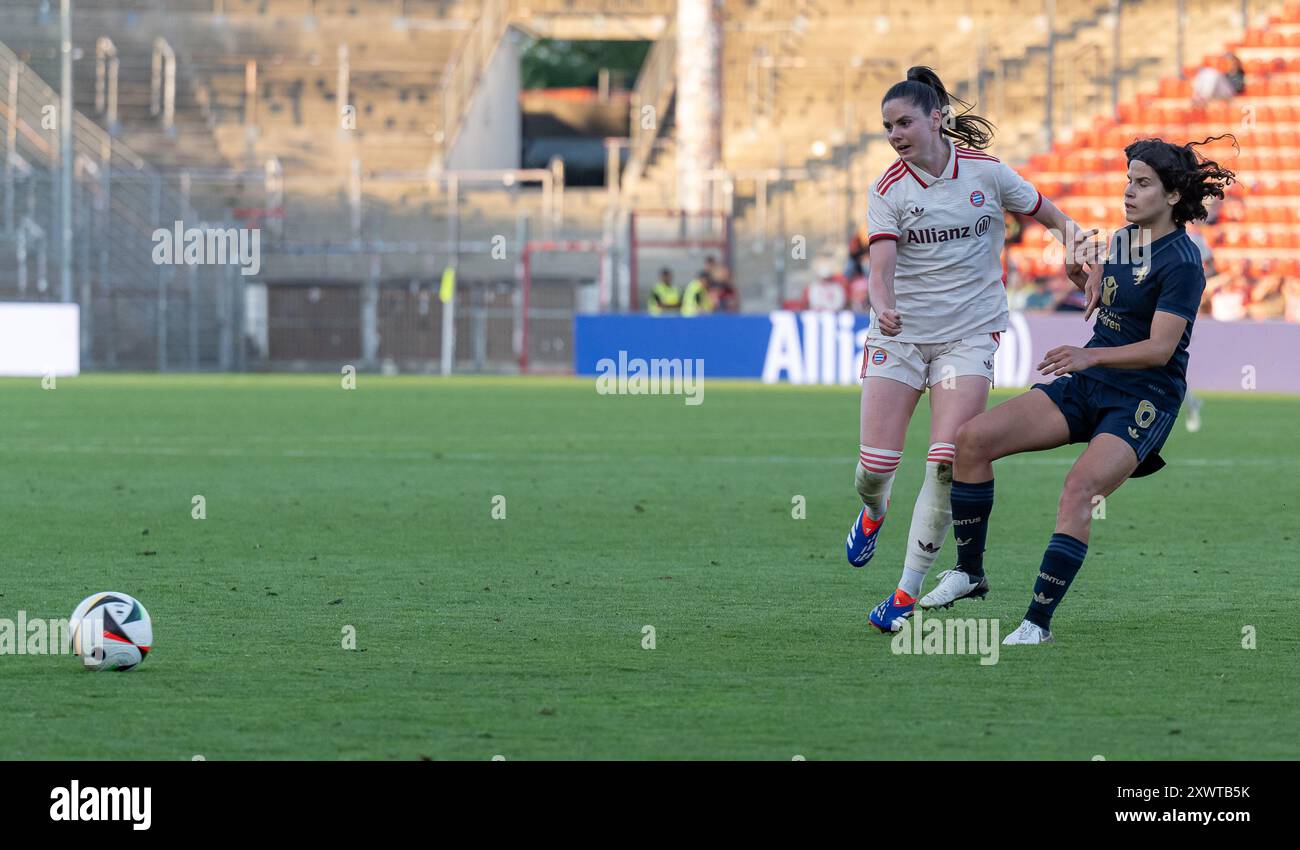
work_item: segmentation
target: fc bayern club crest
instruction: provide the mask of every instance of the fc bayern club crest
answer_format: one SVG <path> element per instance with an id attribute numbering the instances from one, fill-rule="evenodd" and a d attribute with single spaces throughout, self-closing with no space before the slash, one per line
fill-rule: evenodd
<path id="1" fill-rule="evenodd" d="M 884 364 L 887 358 L 887 353 L 882 349 L 876 349 L 872 352 L 871 359 L 872 364 L 879 366 Z"/>
<path id="2" fill-rule="evenodd" d="M 985 195 L 980 191 L 977 190 L 972 192 L 969 198 L 972 205 L 976 207 L 982 207 L 985 202 Z"/>

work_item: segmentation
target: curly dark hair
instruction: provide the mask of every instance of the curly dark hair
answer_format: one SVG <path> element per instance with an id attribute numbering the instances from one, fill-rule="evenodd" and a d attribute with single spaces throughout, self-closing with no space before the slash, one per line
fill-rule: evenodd
<path id="1" fill-rule="evenodd" d="M 995 125 L 984 118 L 970 113 L 971 105 L 948 92 L 936 72 L 931 68 L 924 66 L 914 66 L 908 69 L 906 80 L 892 85 L 882 99 L 881 106 L 893 99 L 907 99 L 926 115 L 937 109 L 944 115 L 942 133 L 974 149 L 984 150 L 992 144 Z M 964 107 L 959 114 L 956 107 Z"/>
<path id="2" fill-rule="evenodd" d="M 1135 160 L 1143 162 L 1156 172 L 1166 192 L 1179 191 L 1180 198 L 1171 211 L 1173 223 L 1180 227 L 1188 222 L 1206 219 L 1205 199 L 1209 197 L 1223 199 L 1227 188 L 1235 181 L 1236 175 L 1216 162 L 1205 158 L 1194 149 L 1225 138 L 1232 139 L 1234 146 L 1239 150 L 1235 136 L 1227 134 L 1205 139 L 1200 142 L 1189 142 L 1181 146 L 1155 138 L 1137 140 L 1125 148 L 1126 161 L 1130 163 Z"/>

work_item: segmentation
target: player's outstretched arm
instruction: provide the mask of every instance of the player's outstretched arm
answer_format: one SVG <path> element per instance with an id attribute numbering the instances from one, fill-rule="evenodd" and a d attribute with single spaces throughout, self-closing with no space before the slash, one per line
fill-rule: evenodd
<path id="1" fill-rule="evenodd" d="M 1165 366 L 1176 350 L 1187 324 L 1187 319 L 1172 313 L 1156 310 L 1152 320 L 1150 338 L 1124 346 L 1083 348 L 1072 346 L 1060 346 L 1048 351 L 1038 366 L 1040 373 L 1058 376 L 1097 366 L 1106 366 L 1119 369 L 1141 369 Z"/>
<path id="2" fill-rule="evenodd" d="M 870 273 L 868 283 L 869 306 L 876 314 L 881 332 L 888 336 L 894 336 L 901 332 L 902 327 L 901 318 L 896 309 L 894 286 L 894 278 L 897 260 L 897 245 L 895 239 L 879 239 L 871 243 L 869 250 L 870 258 Z"/>
<path id="3" fill-rule="evenodd" d="M 1079 289 L 1084 290 L 1088 273 L 1083 264 L 1096 264 L 1100 262 L 1104 246 L 1100 241 L 1092 240 L 1099 232 L 1096 228 L 1086 230 L 1062 211 L 1049 199 L 1044 196 L 1034 219 L 1045 226 L 1064 246 L 1066 250 L 1065 258 L 1067 275 Z"/>

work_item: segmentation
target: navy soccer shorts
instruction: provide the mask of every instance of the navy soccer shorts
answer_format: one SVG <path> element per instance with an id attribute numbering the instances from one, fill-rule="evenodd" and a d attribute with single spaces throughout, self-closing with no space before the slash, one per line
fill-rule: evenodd
<path id="1" fill-rule="evenodd" d="M 1062 412 L 1070 429 L 1070 443 L 1088 442 L 1097 435 L 1103 433 L 1113 434 L 1128 443 L 1136 455 L 1139 464 L 1131 477 L 1140 477 L 1154 473 L 1166 464 L 1158 453 L 1173 427 L 1177 413 L 1159 409 L 1150 401 L 1128 393 L 1080 373 L 1060 377 L 1053 382 L 1035 384 L 1033 388 L 1043 391 Z"/>

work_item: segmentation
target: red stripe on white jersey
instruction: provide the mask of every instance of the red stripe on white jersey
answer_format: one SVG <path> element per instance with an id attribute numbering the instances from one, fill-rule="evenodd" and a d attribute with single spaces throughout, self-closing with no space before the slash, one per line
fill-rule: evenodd
<path id="1" fill-rule="evenodd" d="M 876 191 L 882 192 L 888 188 L 898 178 L 907 173 L 901 169 L 893 169 L 888 172 L 876 182 Z"/>
<path id="2" fill-rule="evenodd" d="M 908 167 L 906 163 L 903 163 L 906 173 L 910 174 L 922 188 L 928 189 L 929 187 L 913 170 Z"/>
<path id="3" fill-rule="evenodd" d="M 959 156 L 972 156 L 990 159 L 996 162 L 1001 162 L 998 158 L 984 152 L 973 149 L 957 146 L 956 149 Z"/>
<path id="4" fill-rule="evenodd" d="M 877 193 L 883 195 L 902 178 L 909 172 L 905 169 L 902 169 L 897 172 L 890 174 L 883 178 L 878 185 Z"/>
<path id="5" fill-rule="evenodd" d="M 889 182 L 877 193 L 883 196 L 891 188 L 899 182 L 899 178 L 891 178 Z"/>
<path id="6" fill-rule="evenodd" d="M 888 168 L 877 182 L 875 189 L 878 192 L 883 194 L 884 189 L 883 185 L 893 177 L 904 173 L 902 160 L 898 160 Z"/>

